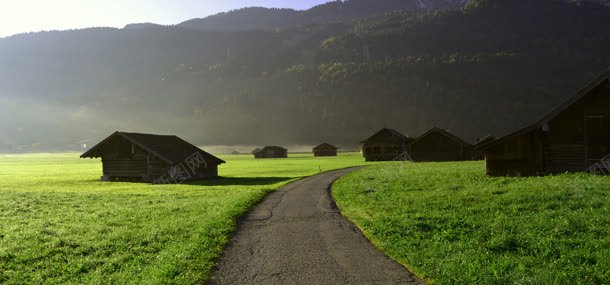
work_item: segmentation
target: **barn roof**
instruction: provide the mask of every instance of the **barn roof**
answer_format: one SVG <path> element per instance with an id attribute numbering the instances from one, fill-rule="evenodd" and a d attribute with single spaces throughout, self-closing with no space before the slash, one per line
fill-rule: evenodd
<path id="1" fill-rule="evenodd" d="M 259 151 L 275 150 L 278 150 L 287 151 L 287 149 L 279 146 L 266 146 Z"/>
<path id="2" fill-rule="evenodd" d="M 580 100 L 596 88 L 610 81 L 610 69 L 609 69 L 594 80 L 587 85 L 576 94 L 560 105 L 554 109 L 540 120 L 528 126 L 488 143 L 482 145 L 476 148 L 481 150 L 486 149 L 503 141 L 509 138 L 521 135 L 542 127 L 543 126 L 563 112 L 571 106 Z"/>
<path id="3" fill-rule="evenodd" d="M 496 140 L 497 138 L 495 136 L 491 135 L 488 135 L 478 140 L 474 145 L 477 146 L 483 145 Z"/>
<path id="4" fill-rule="evenodd" d="M 421 135 L 410 144 L 414 144 L 416 143 L 427 136 L 428 136 L 434 133 L 439 133 L 444 136 L 448 137 L 448 138 L 457 142 L 460 144 L 467 145 L 471 145 L 471 144 L 458 137 L 451 133 L 445 130 L 440 128 L 434 127 L 425 133 Z"/>
<path id="5" fill-rule="evenodd" d="M 174 135 L 160 135 L 133 133 L 120 132 L 116 132 L 80 156 L 81 158 L 94 157 L 100 157 L 99 148 L 101 147 L 111 139 L 118 136 L 138 146 L 151 154 L 172 165 L 183 162 L 195 153 L 199 152 L 203 155 L 205 159 L 213 161 L 219 164 L 225 163 L 226 162 L 210 154 Z"/>
<path id="6" fill-rule="evenodd" d="M 399 137 L 399 138 L 404 140 L 407 141 L 413 140 L 413 139 L 409 137 L 404 135 L 397 131 L 393 129 L 388 128 L 384 128 L 382 129 L 371 136 L 365 140 L 360 143 L 364 144 L 373 139 L 377 136 L 382 133 L 387 132 L 394 136 Z"/>
<path id="7" fill-rule="evenodd" d="M 323 143 L 313 148 L 313 150 L 322 149 L 329 149 L 329 148 L 333 149 L 337 149 L 338 148 L 328 143 Z"/>

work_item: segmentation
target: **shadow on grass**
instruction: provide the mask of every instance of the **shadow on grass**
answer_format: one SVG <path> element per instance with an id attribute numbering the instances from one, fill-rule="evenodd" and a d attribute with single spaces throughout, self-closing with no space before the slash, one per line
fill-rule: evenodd
<path id="1" fill-rule="evenodd" d="M 180 184 L 198 186 L 266 186 L 288 181 L 299 177 L 218 177 L 216 178 L 212 178 L 200 180 L 185 181 L 181 183 L 167 183 L 170 185 L 178 185 Z M 126 180 L 116 180 L 104 182 L 102 183 L 125 183 L 137 185 L 155 184 L 149 181 L 143 181 L 124 179 Z M 100 182 L 99 179 L 84 180 L 88 183 Z"/>
<path id="2" fill-rule="evenodd" d="M 254 186 L 258 185 L 262 186 L 271 185 L 279 183 L 288 181 L 293 179 L 296 177 L 217 177 L 219 178 L 214 178 L 203 180 L 185 182 L 184 184 L 190 185 L 209 186 Z"/>

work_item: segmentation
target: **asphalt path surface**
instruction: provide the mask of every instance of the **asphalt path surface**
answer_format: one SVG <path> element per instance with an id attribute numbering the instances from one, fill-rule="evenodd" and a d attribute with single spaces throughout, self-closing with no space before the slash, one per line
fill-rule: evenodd
<path id="1" fill-rule="evenodd" d="M 232 237 L 211 279 L 210 284 L 425 284 L 421 280 L 402 266 L 377 250 L 352 223 L 342 216 L 330 195 L 330 188 L 334 180 L 358 168 L 353 168 L 324 173 L 297 181 L 287 185 L 270 194 L 239 222 L 237 231 Z"/>

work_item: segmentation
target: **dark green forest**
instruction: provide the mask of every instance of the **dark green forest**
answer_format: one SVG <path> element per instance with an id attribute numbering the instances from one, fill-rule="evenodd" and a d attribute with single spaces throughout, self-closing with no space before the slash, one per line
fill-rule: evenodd
<path id="1" fill-rule="evenodd" d="M 304 11 L 255 8 L 238 10 L 171 26 L 148 24 L 129 25 L 123 29 L 102 28 L 22 34 L 0 39 L 0 151 L 61 150 L 75 148 L 74 142 L 89 139 L 95 142 L 116 130 L 177 134 L 197 144 L 315 144 L 324 141 L 352 147 L 381 127 L 392 127 L 414 137 L 435 126 L 447 129 L 470 141 L 488 134 L 502 135 L 539 117 L 575 93 L 597 75 L 610 67 L 610 7 L 586 1 L 519 0 L 426 1 L 354 0 L 326 4 Z"/>

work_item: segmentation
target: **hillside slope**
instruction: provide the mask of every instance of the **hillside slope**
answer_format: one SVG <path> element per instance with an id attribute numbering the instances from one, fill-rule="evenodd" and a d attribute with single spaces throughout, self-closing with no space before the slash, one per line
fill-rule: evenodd
<path id="1" fill-rule="evenodd" d="M 304 11 L 298 11 L 290 9 L 273 9 L 257 7 L 240 9 L 203 18 L 189 20 L 177 25 L 185 28 L 209 31 L 233 31 L 256 30 L 270 30 L 282 28 L 292 28 L 304 25 L 344 22 L 371 16 L 384 14 L 395 11 L 425 11 L 455 9 L 460 8 L 465 4 L 466 0 L 378 0 L 374 1 L 368 0 L 351 0 L 349 1 L 332 1 Z"/>
<path id="2" fill-rule="evenodd" d="M 116 130 L 178 134 L 197 144 L 312 144 L 329 141 L 345 145 L 354 145 L 380 127 L 392 127 L 414 136 L 433 126 L 447 128 L 470 141 L 490 133 L 497 135 L 507 132 L 539 116 L 585 85 L 592 78 L 610 66 L 607 52 L 610 48 L 610 9 L 591 4 L 576 4 L 539 0 L 476 0 L 462 10 L 434 11 L 400 11 L 361 20 L 300 26 L 288 29 L 229 32 L 149 25 L 135 26 L 128 29 L 92 29 L 19 35 L 0 40 L 0 150 L 42 150 L 74 148 L 73 142 L 88 139 L 95 141 Z"/>

